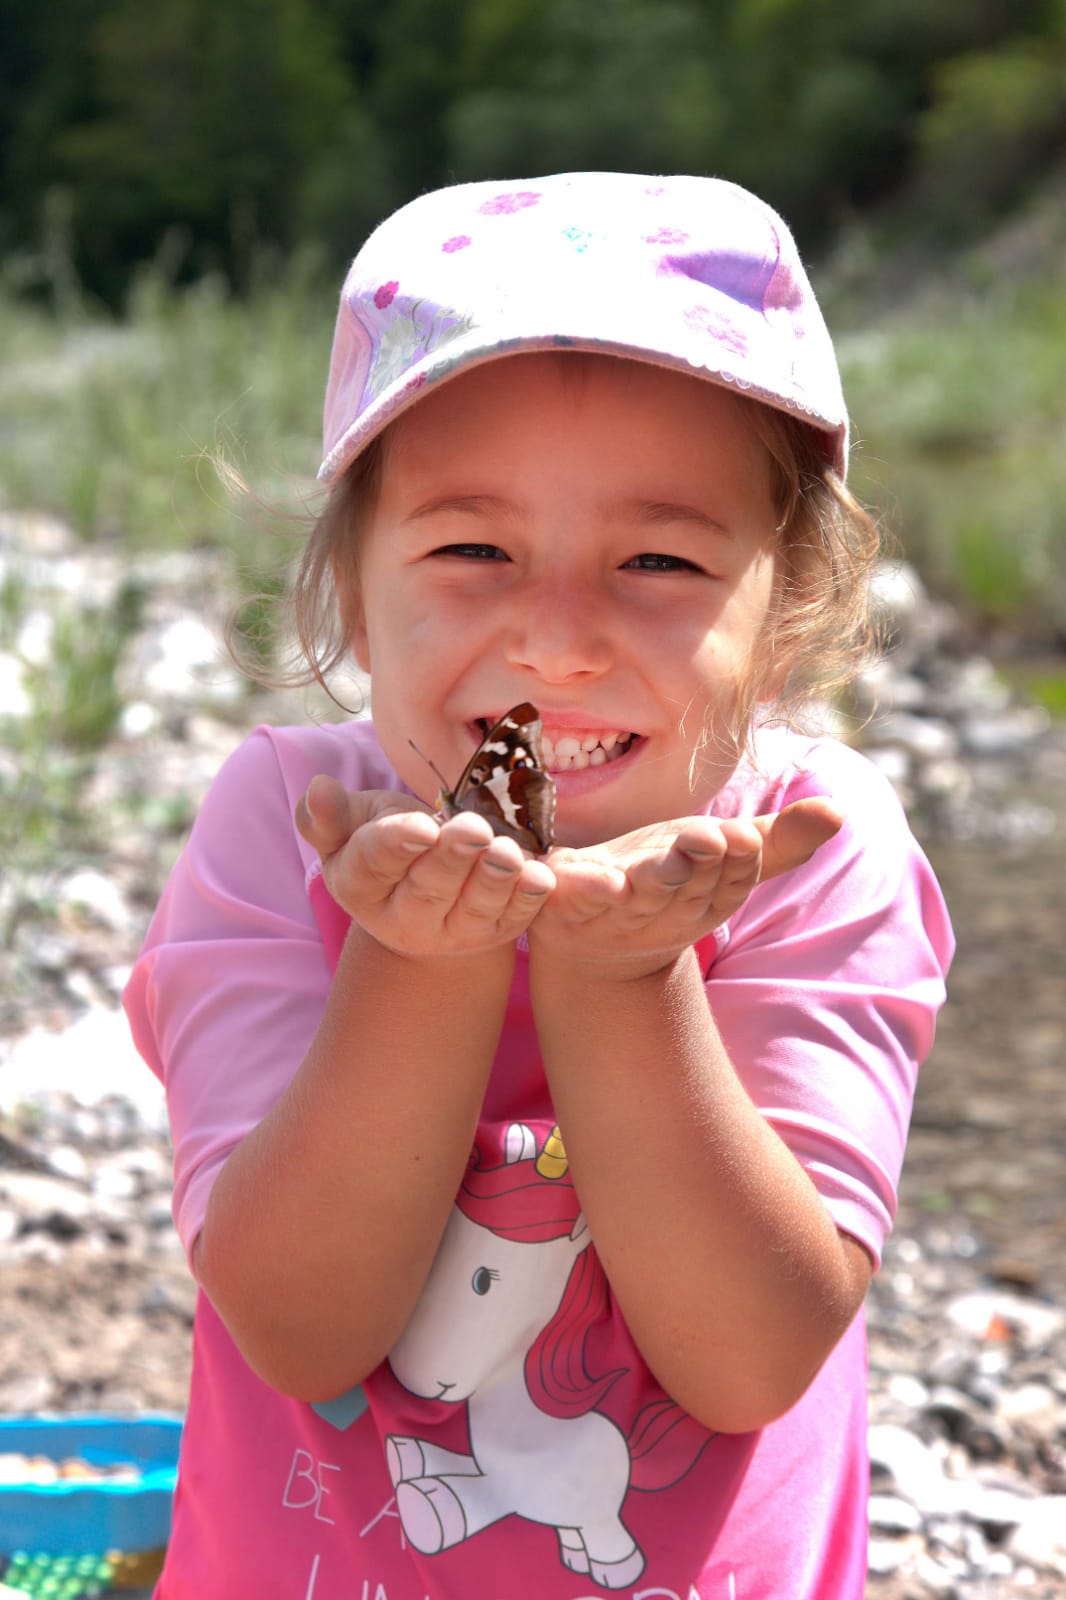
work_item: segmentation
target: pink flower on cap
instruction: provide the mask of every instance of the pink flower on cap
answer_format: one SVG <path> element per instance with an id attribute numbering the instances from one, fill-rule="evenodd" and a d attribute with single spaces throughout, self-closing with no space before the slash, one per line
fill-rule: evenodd
<path id="1" fill-rule="evenodd" d="M 540 198 L 539 191 L 524 190 L 502 193 L 486 200 L 478 209 L 480 213 L 486 215 L 511 214 L 536 204 Z"/>
<path id="2" fill-rule="evenodd" d="M 380 310 L 387 309 L 391 304 L 399 287 L 399 282 L 394 280 L 381 285 L 376 291 L 373 298 L 375 306 Z"/>
<path id="3" fill-rule="evenodd" d="M 713 311 L 705 305 L 694 305 L 684 315 L 685 323 L 693 332 L 707 336 L 720 346 L 739 356 L 747 354 L 748 342 L 741 332 L 731 324 L 723 314 Z"/>
<path id="4" fill-rule="evenodd" d="M 451 237 L 441 245 L 442 251 L 446 253 L 452 253 L 467 247 L 471 245 L 472 241 L 468 235 L 462 234 Z"/>

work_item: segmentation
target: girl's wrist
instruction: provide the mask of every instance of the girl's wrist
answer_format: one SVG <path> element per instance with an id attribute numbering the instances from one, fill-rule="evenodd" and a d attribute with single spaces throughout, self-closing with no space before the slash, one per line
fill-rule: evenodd
<path id="1" fill-rule="evenodd" d="M 568 989 L 580 996 L 592 990 L 633 992 L 638 989 L 656 991 L 673 984 L 689 965 L 695 962 L 694 946 L 675 952 L 638 952 L 588 957 L 569 951 L 558 955 L 550 946 L 529 938 L 530 984 L 550 984 L 556 993 L 565 993 Z"/>
<path id="2" fill-rule="evenodd" d="M 477 951 L 403 951 L 383 942 L 353 919 L 345 944 L 344 958 L 357 960 L 385 973 L 405 973 L 412 979 L 423 973 L 431 982 L 461 983 L 465 979 L 488 981 L 495 977 L 510 979 L 515 963 L 515 947 L 513 943 L 505 943 Z"/>

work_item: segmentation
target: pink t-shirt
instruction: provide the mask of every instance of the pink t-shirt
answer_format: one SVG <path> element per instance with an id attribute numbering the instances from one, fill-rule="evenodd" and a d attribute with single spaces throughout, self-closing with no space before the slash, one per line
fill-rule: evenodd
<path id="1" fill-rule="evenodd" d="M 860 1600 L 866 1571 L 866 1363 L 864 1323 L 857 1317 L 797 1406 L 759 1433 L 713 1436 L 680 1410 L 649 1374 L 614 1302 L 561 1155 L 530 1008 L 522 951 L 468 1170 L 419 1306 L 388 1361 L 353 1392 L 314 1406 L 275 1393 L 249 1370 L 203 1293 L 197 1306 L 192 1382 L 170 1546 L 158 1600 L 587 1600 L 612 1594 L 642 1600 Z M 709 1002 L 731 1059 L 753 1100 L 806 1168 L 837 1225 L 861 1241 L 876 1263 L 891 1223 L 917 1067 L 929 1049 L 953 942 L 941 896 L 890 788 L 864 758 L 833 742 L 770 731 L 714 804 L 717 815 L 758 815 L 810 794 L 832 794 L 848 820 L 806 866 L 758 887 L 726 928 L 701 946 Z M 139 1050 L 166 1085 L 175 1150 L 175 1221 L 189 1251 L 202 1224 L 211 1186 L 228 1153 L 271 1107 L 301 1063 L 322 1012 L 347 924 L 292 823 L 293 808 L 315 772 L 331 772 L 349 788 L 400 788 L 367 722 L 307 729 L 260 729 L 229 759 L 212 788 L 156 913 L 125 998 Z"/>

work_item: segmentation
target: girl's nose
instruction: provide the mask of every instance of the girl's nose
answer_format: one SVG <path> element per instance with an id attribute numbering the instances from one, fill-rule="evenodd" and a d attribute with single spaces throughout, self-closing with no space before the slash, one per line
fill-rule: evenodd
<path id="1" fill-rule="evenodd" d="M 608 667 L 612 654 L 602 604 L 583 586 L 568 582 L 550 581 L 534 585 L 526 585 L 513 597 L 514 613 L 509 620 L 507 653 L 510 663 L 533 670 L 545 683 L 564 683 L 574 678 L 601 675 Z"/>

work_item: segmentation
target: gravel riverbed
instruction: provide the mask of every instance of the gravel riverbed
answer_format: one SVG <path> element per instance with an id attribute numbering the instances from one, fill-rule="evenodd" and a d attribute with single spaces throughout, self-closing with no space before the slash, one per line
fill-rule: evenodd
<path id="1" fill-rule="evenodd" d="M 872 1462 L 870 1600 L 983 1600 L 1066 1595 L 1066 1096 L 1061 1092 L 1066 1039 L 1062 950 L 1066 922 L 1066 732 L 1012 698 L 988 663 L 959 644 L 954 618 L 926 598 L 912 573 L 890 572 L 882 583 L 896 641 L 891 657 L 866 680 L 867 748 L 900 789 L 943 882 L 960 942 L 948 1006 L 919 1088 L 896 1229 L 869 1298 Z M 173 564 L 157 574 L 136 659 L 126 662 L 125 718 L 89 777 L 84 804 L 113 820 L 83 857 L 46 871 L 5 864 L 0 897 L 0 1414 L 184 1408 L 194 1290 L 169 1218 L 170 1161 L 160 1092 L 128 1041 L 116 999 L 182 831 L 213 771 L 247 726 L 302 715 L 303 705 L 246 695 L 221 665 L 208 620 L 204 575 Z M 50 581 L 107 583 L 102 570 L 83 571 L 56 529 Z M 18 557 L 20 530 L 0 520 L 0 562 Z M 0 698 L 18 672 L 0 659 Z M 0 715 L 19 715 L 17 693 Z"/>

